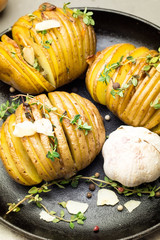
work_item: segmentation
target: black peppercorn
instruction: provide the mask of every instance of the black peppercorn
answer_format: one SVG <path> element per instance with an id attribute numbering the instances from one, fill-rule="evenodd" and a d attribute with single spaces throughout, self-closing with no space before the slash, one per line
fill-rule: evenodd
<path id="1" fill-rule="evenodd" d="M 120 84 L 118 82 L 114 82 L 113 85 L 113 89 L 115 90 L 119 88 L 120 88 Z"/>
<path id="2" fill-rule="evenodd" d="M 92 197 L 92 193 L 88 192 L 87 194 L 87 198 L 91 198 Z"/>
<path id="3" fill-rule="evenodd" d="M 95 184 L 91 183 L 89 186 L 89 190 L 92 191 L 96 190 L 95 189 Z"/>

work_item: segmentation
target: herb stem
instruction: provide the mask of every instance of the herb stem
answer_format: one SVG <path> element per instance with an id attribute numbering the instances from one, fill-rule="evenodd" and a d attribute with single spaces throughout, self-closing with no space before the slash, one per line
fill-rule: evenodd
<path id="1" fill-rule="evenodd" d="M 11 212 L 21 204 L 29 198 L 33 196 L 33 194 L 28 195 L 27 197 L 25 197 L 20 201 L 12 208 L 8 211 L 5 213 L 8 214 Z"/>

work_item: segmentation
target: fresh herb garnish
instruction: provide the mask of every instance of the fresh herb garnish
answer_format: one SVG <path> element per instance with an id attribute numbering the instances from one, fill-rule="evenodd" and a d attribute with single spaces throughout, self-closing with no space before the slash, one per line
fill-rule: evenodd
<path id="1" fill-rule="evenodd" d="M 15 58 L 16 52 L 11 51 L 11 57 L 14 58 Z"/>
<path id="2" fill-rule="evenodd" d="M 92 11 L 87 12 L 87 8 L 85 8 L 84 11 L 82 11 L 79 9 L 73 9 L 73 14 L 71 15 L 75 18 L 81 17 L 83 18 L 83 22 L 87 25 L 91 25 L 94 26 L 95 24 L 95 22 L 93 18 L 92 19 L 93 13 Z M 64 13 L 66 13 L 66 10 L 69 9 L 68 6 L 70 3 L 69 1 L 68 3 L 64 3 L 63 8 Z"/>
<path id="3" fill-rule="evenodd" d="M 45 156 L 48 158 L 52 160 L 53 162 L 55 159 L 56 158 L 60 158 L 60 156 L 58 152 L 57 151 L 58 141 L 56 137 L 51 136 L 49 137 L 53 140 L 54 144 L 54 147 L 52 143 L 51 145 L 52 151 L 48 151 L 47 155 Z"/>
<path id="4" fill-rule="evenodd" d="M 122 64 L 123 56 L 121 56 L 120 60 L 115 63 L 111 64 L 110 64 L 107 66 L 105 66 L 103 73 L 101 73 L 99 78 L 98 81 L 103 82 L 107 85 L 110 81 L 111 78 L 109 74 L 115 69 L 119 68 Z"/>
<path id="5" fill-rule="evenodd" d="M 49 117 L 48 113 L 52 111 L 54 111 L 54 113 L 60 117 L 59 120 L 62 124 L 62 121 L 64 118 L 69 120 L 70 124 L 75 125 L 77 125 L 77 129 L 81 130 L 85 130 L 85 135 L 89 134 L 87 133 L 93 128 L 87 124 L 87 122 L 82 123 L 82 121 L 80 117 L 82 116 L 78 114 L 73 117 L 72 119 L 67 116 L 67 112 L 66 111 L 62 114 L 58 114 L 60 113 L 56 112 L 57 108 L 52 107 L 52 108 L 49 107 L 45 104 L 44 104 L 37 100 L 34 101 L 36 102 L 32 101 L 31 105 L 36 105 L 40 106 L 40 110 L 44 109 L 43 110 L 43 115 L 48 118 L 49 118 Z M 15 99 L 19 99 L 17 98 L 24 96 L 22 97 L 26 97 L 26 101 L 28 102 L 34 98 L 34 96 L 28 95 L 24 95 L 20 94 L 15 96 Z"/>
<path id="6" fill-rule="evenodd" d="M 71 15 L 75 18 L 79 18 L 77 17 L 81 16 L 83 17 L 83 21 L 86 25 L 90 25 L 94 26 L 95 24 L 95 22 L 92 17 L 93 16 L 93 12 L 89 11 L 90 12 L 87 12 L 87 8 L 86 7 L 84 11 L 82 11 L 79 9 L 73 9 L 73 14 Z"/>
<path id="7" fill-rule="evenodd" d="M 110 92 L 113 97 L 115 98 L 116 94 L 117 95 L 121 97 L 125 96 L 124 95 L 124 91 L 130 87 L 132 84 L 135 88 L 136 87 L 138 83 L 137 79 L 140 77 L 137 75 L 133 75 L 135 76 L 132 76 L 128 83 L 124 84 L 123 87 L 119 88 L 116 89 L 116 90 L 112 88 L 111 92 Z"/>
<path id="8" fill-rule="evenodd" d="M 11 103 L 7 100 L 6 103 L 4 103 L 0 105 L 0 120 L 6 120 L 7 117 L 11 114 L 15 112 L 18 107 L 20 103 L 20 101 L 17 102 L 13 100 Z"/>
<path id="9" fill-rule="evenodd" d="M 30 19 L 32 21 L 37 18 L 37 16 L 33 14 L 28 14 L 28 16 Z"/>
<path id="10" fill-rule="evenodd" d="M 45 11 L 47 6 L 45 5 L 47 4 L 43 4 L 42 6 L 42 10 Z"/>
<path id="11" fill-rule="evenodd" d="M 48 39 L 50 40 L 46 40 L 44 43 L 44 44 L 48 44 L 51 45 L 53 41 L 53 39 Z"/>
<path id="12" fill-rule="evenodd" d="M 64 216 L 64 212 L 61 212 L 61 216 L 55 216 L 56 212 L 52 211 L 48 211 L 48 210 L 42 203 L 42 197 L 40 197 L 40 194 L 49 192 L 54 189 L 49 188 L 50 186 L 55 185 L 60 188 L 65 188 L 64 185 L 69 184 L 73 187 L 77 187 L 79 183 L 80 180 L 84 180 L 89 183 L 94 183 L 97 187 L 101 188 L 110 187 L 112 188 L 120 194 L 126 196 L 136 195 L 140 197 L 143 195 L 141 194 L 146 194 L 150 197 L 152 197 L 159 196 L 160 188 L 155 185 L 148 183 L 132 188 L 125 187 L 125 186 L 118 183 L 110 179 L 106 176 L 105 175 L 104 180 L 98 178 L 94 175 L 90 177 L 79 175 L 78 175 L 69 179 L 61 180 L 55 180 L 49 183 L 47 182 L 40 187 L 32 187 L 28 192 L 29 195 L 27 195 L 21 200 L 16 204 L 14 203 L 9 203 L 9 208 L 7 214 L 11 212 L 16 212 L 20 211 L 20 205 L 24 202 L 28 200 L 28 203 L 34 202 L 37 206 L 37 207 L 44 208 L 44 210 L 48 213 L 53 216 L 54 214 L 55 218 L 53 222 L 55 222 L 56 223 L 60 221 L 68 222 L 71 228 L 75 228 L 74 227 L 73 221 L 74 223 L 76 221 L 80 224 L 83 224 L 84 220 L 86 219 L 84 215 L 80 213 L 77 214 L 79 215 L 73 215 L 70 220 L 67 220 L 63 218 Z M 66 203 L 63 201 L 58 203 L 64 208 L 66 207 Z M 80 219 L 83 221 L 78 222 L 77 220 L 81 220 Z"/>
<path id="13" fill-rule="evenodd" d="M 35 58 L 33 66 L 37 71 L 40 71 L 41 68 L 38 62 L 37 58 Z"/>
<path id="14" fill-rule="evenodd" d="M 64 13 L 66 13 L 67 8 L 68 10 L 68 4 L 69 6 L 71 2 L 66 2 L 68 3 L 64 3 L 63 8 Z"/>
<path id="15" fill-rule="evenodd" d="M 156 109 L 156 110 L 159 109 L 160 109 L 160 99 L 156 99 L 155 101 L 150 103 L 150 106 Z"/>

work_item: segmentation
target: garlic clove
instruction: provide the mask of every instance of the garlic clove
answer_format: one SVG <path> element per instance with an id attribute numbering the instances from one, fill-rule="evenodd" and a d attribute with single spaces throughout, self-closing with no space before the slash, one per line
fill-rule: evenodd
<path id="1" fill-rule="evenodd" d="M 49 20 L 45 20 L 36 24 L 35 26 L 35 30 L 37 31 L 41 31 L 53 28 L 57 28 L 61 26 L 59 22 L 60 21 L 58 21 L 55 19 L 51 19 Z"/>
<path id="2" fill-rule="evenodd" d="M 100 189 L 98 192 L 97 204 L 98 206 L 103 205 L 112 205 L 112 206 L 116 205 L 119 201 L 119 200 L 116 194 L 112 190 L 104 189 Z"/>
<path id="3" fill-rule="evenodd" d="M 27 63 L 28 63 L 33 66 L 34 65 L 35 57 L 34 50 L 31 46 L 28 46 L 24 47 L 22 51 L 23 53 L 23 57 Z"/>
<path id="4" fill-rule="evenodd" d="M 13 130 L 13 135 L 17 137 L 31 136 L 35 134 L 36 133 L 35 128 L 33 123 L 29 121 L 24 121 L 24 122 L 16 124 L 15 127 L 14 132 Z"/>
<path id="5" fill-rule="evenodd" d="M 37 133 L 41 133 L 48 136 L 53 136 L 52 125 L 51 121 L 49 119 L 41 118 L 43 119 L 36 120 L 34 123 L 35 130 Z"/>
<path id="6" fill-rule="evenodd" d="M 70 200 L 68 202 L 67 200 L 66 207 L 67 209 L 70 214 L 77 214 L 79 212 L 83 213 L 86 212 L 89 206 L 87 203 L 84 203 Z"/>

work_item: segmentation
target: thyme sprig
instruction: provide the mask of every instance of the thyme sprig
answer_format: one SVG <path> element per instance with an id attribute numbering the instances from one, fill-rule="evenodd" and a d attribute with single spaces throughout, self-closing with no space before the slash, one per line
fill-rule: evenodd
<path id="1" fill-rule="evenodd" d="M 6 120 L 7 117 L 11 114 L 15 112 L 18 107 L 20 103 L 20 101 L 17 102 L 14 100 L 10 103 L 7 99 L 6 103 L 2 103 L 0 106 L 0 121 L 2 120 Z"/>
<path id="2" fill-rule="evenodd" d="M 58 188 L 65 189 L 65 185 L 72 184 L 70 185 L 74 188 L 78 187 L 80 180 L 84 180 L 89 183 L 91 182 L 95 184 L 97 187 L 101 188 L 110 187 L 114 189 L 118 193 L 123 195 L 126 196 L 136 195 L 140 197 L 144 194 L 148 195 L 149 197 L 153 197 L 157 194 L 156 193 L 160 191 L 160 186 L 156 187 L 158 186 L 148 183 L 144 184 L 136 187 L 130 188 L 120 184 L 117 182 L 110 179 L 106 176 L 102 179 L 96 178 L 94 175 L 89 177 L 87 176 L 77 175 L 69 179 L 55 180 L 51 182 L 47 183 L 49 182 L 44 183 L 41 187 L 33 187 L 28 191 L 29 195 L 27 195 L 21 200 L 16 204 L 14 203 L 9 203 L 9 208 L 6 214 L 8 214 L 12 212 L 16 212 L 20 211 L 20 205 L 24 202 L 28 200 L 28 203 L 34 202 L 39 208 L 43 199 L 40 196 L 41 193 L 45 193 L 49 192 L 54 189 L 48 188 L 55 184 Z M 65 208 L 65 202 L 58 203 Z"/>
<path id="3" fill-rule="evenodd" d="M 79 114 L 75 115 L 73 118 L 69 118 L 67 115 L 67 111 L 66 111 L 62 114 L 61 114 L 56 111 L 58 109 L 54 107 L 50 108 L 47 104 L 43 103 L 38 100 L 34 99 L 34 101 L 30 104 L 32 105 L 36 105 L 40 106 L 40 109 L 43 109 L 43 114 L 44 114 L 46 118 L 50 118 L 49 117 L 48 113 L 52 111 L 61 118 L 59 118 L 59 119 L 61 123 L 64 118 L 69 120 L 70 124 L 75 125 L 77 125 L 77 129 L 81 130 L 85 130 L 85 135 L 87 135 L 92 128 L 93 127 L 89 126 L 87 122 L 82 123 L 81 115 Z M 15 98 L 11 97 L 16 100 L 21 97 L 26 97 L 26 101 L 28 102 L 34 98 L 34 96 L 27 94 L 28 95 L 19 94 L 15 96 L 13 97 Z M 47 110 L 47 114 L 46 112 Z"/>
<path id="4" fill-rule="evenodd" d="M 47 155 L 45 156 L 48 158 L 52 160 L 53 162 L 55 159 L 56 158 L 60 158 L 60 156 L 58 152 L 57 151 L 58 141 L 56 137 L 50 136 L 49 136 L 52 140 L 53 138 L 54 145 L 54 147 L 52 143 L 51 145 L 50 143 L 52 151 L 48 151 Z"/>
<path id="5" fill-rule="evenodd" d="M 159 71 L 158 67 L 160 66 L 160 47 L 158 50 L 158 54 L 154 56 L 151 56 L 151 54 L 149 54 L 145 57 L 140 57 L 134 58 L 133 56 L 129 56 L 125 59 L 128 61 L 123 62 L 123 56 L 120 57 L 120 60 L 107 66 L 106 64 L 102 73 L 101 72 L 99 79 L 97 80 L 106 84 L 106 85 L 109 84 L 112 79 L 110 75 L 111 72 L 116 69 L 129 63 L 136 64 L 137 60 L 142 59 L 146 60 L 145 61 L 145 64 L 142 70 L 140 71 L 143 73 L 149 77 L 150 77 L 149 72 L 150 71 L 152 67 L 157 68 L 158 72 Z M 110 93 L 115 98 L 116 95 L 118 95 L 121 97 L 125 96 L 124 95 L 124 91 L 132 85 L 136 87 L 138 83 L 137 80 L 139 77 L 132 76 L 129 82 L 122 87 L 115 90 L 113 87 Z M 156 107 L 160 108 L 159 107 L 156 102 L 155 108 Z M 151 105 L 153 105 L 152 102 Z"/>
<path id="6" fill-rule="evenodd" d="M 157 99 L 153 102 L 149 103 L 151 104 L 149 105 L 157 110 L 160 109 L 160 99 L 159 98 Z"/>
<path id="7" fill-rule="evenodd" d="M 101 73 L 99 78 L 98 81 L 105 83 L 107 85 L 110 81 L 111 78 L 109 74 L 114 70 L 120 67 L 121 65 L 122 67 L 122 64 L 123 56 L 121 56 L 120 60 L 115 63 L 109 64 L 107 67 L 106 64 L 103 72 L 104 73 Z"/>
<path id="8" fill-rule="evenodd" d="M 78 18 L 79 16 L 83 18 L 83 22 L 87 25 L 91 25 L 94 26 L 95 24 L 95 22 L 93 18 L 92 19 L 93 13 L 92 11 L 87 12 L 87 8 L 85 8 L 84 11 L 82 11 L 79 9 L 73 9 L 73 14 L 71 15 L 75 18 Z M 67 7 L 70 5 L 70 2 L 66 3 L 64 3 L 63 8 L 64 13 L 66 13 L 66 10 L 70 8 Z"/>
<path id="9" fill-rule="evenodd" d="M 125 96 L 124 95 L 125 90 L 128 89 L 132 84 L 135 88 L 136 87 L 138 83 L 137 79 L 138 81 L 139 75 L 133 75 L 129 81 L 127 82 L 129 83 L 124 84 L 123 87 L 119 88 L 116 89 L 116 90 L 112 88 L 111 92 L 110 92 L 113 97 L 115 98 L 116 94 L 117 95 L 121 97 Z"/>

